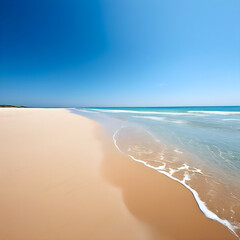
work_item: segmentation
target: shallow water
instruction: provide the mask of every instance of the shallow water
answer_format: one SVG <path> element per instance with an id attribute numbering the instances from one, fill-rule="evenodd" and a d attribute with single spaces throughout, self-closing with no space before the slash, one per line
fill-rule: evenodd
<path id="1" fill-rule="evenodd" d="M 168 108 L 92 108 L 78 109 L 74 110 L 82 114 L 86 114 L 97 121 L 111 123 L 111 128 L 116 147 L 136 160 L 178 181 L 191 190 L 201 209 L 206 216 L 222 223 L 239 236 L 240 234 L 240 107 L 170 107 Z"/>

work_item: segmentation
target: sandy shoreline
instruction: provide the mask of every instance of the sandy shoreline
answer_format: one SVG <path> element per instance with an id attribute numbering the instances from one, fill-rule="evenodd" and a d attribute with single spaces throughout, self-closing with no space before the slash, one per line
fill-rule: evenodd
<path id="1" fill-rule="evenodd" d="M 154 171 L 136 162 L 118 152 L 110 138 L 101 134 L 99 127 L 95 122 L 62 109 L 0 109 L 0 185 L 1 189 L 0 208 L 0 239 L 7 240 L 23 239 L 28 240 L 66 239 L 70 240 L 81 239 L 107 239 L 111 240 L 130 239 L 196 240 L 220 240 L 237 239 L 227 228 L 216 222 L 206 218 L 199 209 L 191 193 L 181 185 L 165 176 Z"/>

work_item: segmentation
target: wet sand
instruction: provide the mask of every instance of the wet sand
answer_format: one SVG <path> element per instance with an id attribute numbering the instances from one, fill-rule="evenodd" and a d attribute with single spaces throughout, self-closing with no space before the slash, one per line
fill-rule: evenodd
<path id="1" fill-rule="evenodd" d="M 199 209 L 191 193 L 180 184 L 157 172 L 138 163 L 118 152 L 109 136 L 105 135 L 96 123 L 90 120 L 71 113 L 63 109 L 0 109 L 0 187 L 1 191 L 0 206 L 0 240 L 59 240 L 92 239 L 117 240 L 124 239 L 150 240 L 155 239 L 170 240 L 174 239 L 195 240 L 219 240 L 238 239 L 229 230 L 220 224 L 206 218 Z"/>

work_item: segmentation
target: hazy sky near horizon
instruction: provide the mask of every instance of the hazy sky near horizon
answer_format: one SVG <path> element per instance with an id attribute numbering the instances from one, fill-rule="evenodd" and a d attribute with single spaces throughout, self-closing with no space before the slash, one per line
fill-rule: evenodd
<path id="1" fill-rule="evenodd" d="M 37 0 L 27 0 L 17 1 L 9 0 L 0 2 L 0 104 L 11 104 L 15 105 L 68 107 L 83 106 L 160 106 L 199 105 L 240 105 L 240 0 Z"/>

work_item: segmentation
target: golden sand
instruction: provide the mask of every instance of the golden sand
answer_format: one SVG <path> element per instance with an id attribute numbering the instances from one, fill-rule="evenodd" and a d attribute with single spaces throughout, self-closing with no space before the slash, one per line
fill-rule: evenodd
<path id="1" fill-rule="evenodd" d="M 110 138 L 102 136 L 99 132 L 99 127 L 95 122 L 71 113 L 63 109 L 0 109 L 0 187 L 1 191 L 0 204 L 0 240 L 99 240 L 130 240 L 155 239 L 170 240 L 174 239 L 195 240 L 220 240 L 237 239 L 224 226 L 205 217 L 199 209 L 191 193 L 181 185 L 163 175 L 136 162 L 118 152 L 115 148 Z"/>

